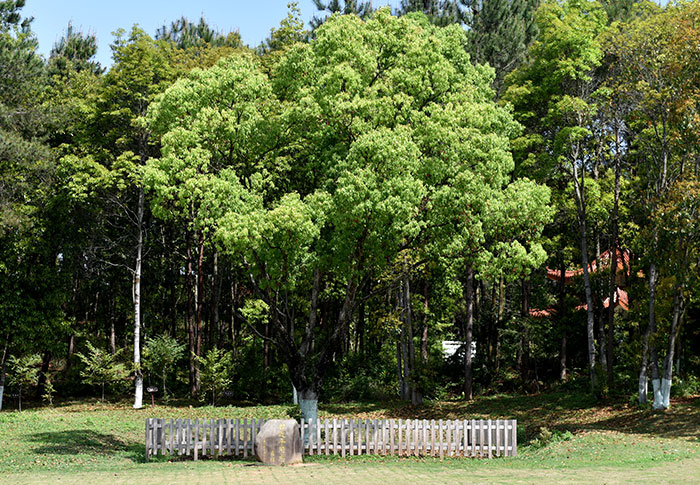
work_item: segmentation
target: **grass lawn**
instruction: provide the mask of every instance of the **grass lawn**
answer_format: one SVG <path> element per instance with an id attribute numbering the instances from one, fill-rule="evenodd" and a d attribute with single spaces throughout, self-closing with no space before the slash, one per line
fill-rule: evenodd
<path id="1" fill-rule="evenodd" d="M 674 401 L 669 412 L 659 413 L 618 402 L 597 403 L 583 393 L 551 393 L 530 396 L 496 396 L 479 398 L 469 404 L 459 401 L 437 402 L 416 408 L 400 403 L 358 403 L 321 405 L 320 417 L 453 419 L 458 418 L 518 418 L 520 427 L 519 457 L 492 460 L 372 457 L 306 457 L 304 466 L 272 468 L 237 459 L 191 461 L 159 457 L 144 464 L 144 421 L 145 417 L 202 418 L 258 418 L 285 417 L 292 409 L 289 405 L 222 407 L 158 406 L 135 411 L 126 403 L 105 405 L 104 411 L 94 402 L 63 402 L 53 408 L 32 408 L 22 413 L 6 410 L 0 413 L 0 483 L 131 483 L 139 481 L 151 483 L 277 483 L 342 482 L 390 484 L 409 480 L 429 483 L 558 483 L 564 481 L 598 483 L 700 483 L 700 397 Z M 553 440 L 545 445 L 536 439 L 542 425 L 556 432 Z"/>

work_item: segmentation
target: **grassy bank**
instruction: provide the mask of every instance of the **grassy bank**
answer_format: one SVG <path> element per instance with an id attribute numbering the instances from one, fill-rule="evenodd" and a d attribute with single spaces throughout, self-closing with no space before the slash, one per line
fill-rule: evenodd
<path id="1" fill-rule="evenodd" d="M 700 477 L 700 397 L 675 402 L 669 411 L 661 413 L 620 402 L 597 403 L 585 394 L 550 393 L 530 396 L 497 396 L 480 398 L 470 403 L 458 401 L 438 402 L 416 408 L 400 403 L 354 403 L 321 405 L 320 417 L 452 419 L 457 418 L 517 418 L 521 426 L 518 458 L 490 460 L 372 457 L 313 457 L 305 459 L 309 466 L 285 470 L 249 466 L 254 462 L 228 459 L 198 462 L 160 457 L 147 464 L 143 462 L 143 426 L 145 417 L 202 418 L 265 418 L 290 416 L 295 410 L 290 405 L 268 406 L 191 407 L 186 405 L 148 407 L 133 411 L 127 402 L 105 405 L 103 410 L 97 402 L 63 402 L 52 408 L 32 408 L 24 412 L 3 411 L 0 416 L 0 482 L 31 483 L 37 480 L 77 483 L 86 480 L 137 480 L 140 475 L 161 476 L 165 483 L 180 475 L 185 476 L 196 471 L 203 476 L 222 475 L 225 484 L 230 474 L 262 483 L 275 480 L 292 481 L 306 473 L 329 474 L 342 469 L 364 481 L 380 470 L 392 477 L 391 482 L 404 480 L 401 475 L 442 477 L 442 483 L 455 480 L 467 472 L 485 480 L 543 481 L 540 472 L 550 470 L 552 478 L 570 471 L 580 478 L 585 474 L 590 478 L 619 475 L 620 482 L 634 481 L 637 470 L 662 473 L 675 462 L 681 462 L 683 470 L 694 470 Z"/>

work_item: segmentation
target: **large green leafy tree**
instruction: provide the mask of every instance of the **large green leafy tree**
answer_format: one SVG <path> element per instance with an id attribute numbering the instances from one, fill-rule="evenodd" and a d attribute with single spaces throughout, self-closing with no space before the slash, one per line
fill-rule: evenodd
<path id="1" fill-rule="evenodd" d="M 528 238 L 502 237 L 494 227 L 507 213 L 531 207 L 546 216 L 546 191 L 526 180 L 505 190 L 513 166 L 508 139 L 518 129 L 507 111 L 492 103 L 491 69 L 471 66 L 464 48 L 466 36 L 458 26 L 442 29 L 430 25 L 427 18 L 393 18 L 385 8 L 365 23 L 356 16 L 334 17 L 318 29 L 314 42 L 288 47 L 267 78 L 250 59 L 224 61 L 208 72 L 196 72 L 167 90 L 149 114 L 150 126 L 161 135 L 164 156 L 148 164 L 147 182 L 156 194 L 157 207 L 173 207 L 181 214 L 195 214 L 194 225 L 210 226 L 225 249 L 247 268 L 252 290 L 268 309 L 273 341 L 286 363 L 306 417 L 314 416 L 321 384 L 339 343 L 346 337 L 362 290 L 376 290 L 373 282 L 402 249 L 426 241 L 447 260 L 456 258 L 482 271 L 505 258 L 526 266 L 541 258 L 541 250 Z M 530 226 L 528 234 L 537 234 L 538 228 Z M 486 245 L 494 251 L 480 251 Z"/>
<path id="2" fill-rule="evenodd" d="M 644 335 L 639 380 L 639 400 L 646 403 L 648 375 L 650 370 L 654 394 L 653 406 L 657 409 L 668 409 L 673 372 L 673 361 L 678 331 L 689 297 L 687 290 L 694 244 L 690 228 L 694 226 L 693 204 L 677 192 L 686 189 L 689 195 L 696 192 L 693 183 L 698 177 L 698 142 L 696 125 L 698 117 L 697 90 L 699 83 L 696 47 L 700 33 L 697 27 L 700 14 L 697 2 L 668 7 L 662 12 L 649 6 L 627 24 L 618 24 L 611 39 L 610 52 L 619 68 L 616 87 L 620 94 L 630 105 L 627 123 L 632 133 L 633 154 L 638 163 L 639 184 L 636 208 L 636 221 L 643 230 L 638 233 L 637 243 L 647 269 L 648 289 L 648 325 Z M 665 297 L 672 300 L 670 313 L 657 309 L 657 299 Z M 672 290 L 660 293 L 659 283 L 665 278 L 673 278 Z M 659 351 L 665 343 L 666 349 L 662 373 L 659 368 Z M 676 230 L 679 219 L 690 232 Z M 668 249 L 673 256 L 663 256 Z M 673 217 L 668 213 L 678 211 Z"/>
<path id="3" fill-rule="evenodd" d="M 144 191 L 139 178 L 139 167 L 158 149 L 150 143 L 150 132 L 138 123 L 138 119 L 144 115 L 153 97 L 172 81 L 173 71 L 169 62 L 171 49 L 166 43 L 155 41 L 137 27 L 128 34 L 120 30 L 112 47 L 115 64 L 105 76 L 91 103 L 92 109 L 82 127 L 81 143 L 75 146 L 72 153 L 63 159 L 64 172 L 73 174 L 69 187 L 75 197 L 82 198 L 84 203 L 95 203 L 102 208 L 99 217 L 109 218 L 113 224 L 122 226 L 119 231 L 102 231 L 102 251 L 97 257 L 109 265 L 126 268 L 132 280 L 131 293 L 133 302 L 134 358 L 136 376 L 135 407 L 142 406 L 142 374 L 140 368 L 140 335 L 143 317 L 141 291 L 141 285 L 146 237 L 150 222 Z"/>
<path id="4" fill-rule="evenodd" d="M 587 310 L 588 367 L 592 386 L 596 386 L 596 352 L 594 334 L 594 312 L 593 293 L 589 268 L 588 226 L 589 222 L 587 188 L 591 159 L 596 157 L 592 150 L 593 128 L 597 107 L 595 93 L 602 83 L 597 71 L 604 57 L 599 37 L 606 27 L 607 17 L 599 3 L 582 0 L 570 0 L 564 3 L 552 2 L 543 4 L 536 14 L 540 33 L 530 52 L 532 60 L 511 76 L 505 98 L 515 106 L 517 117 L 528 129 L 518 143 L 527 147 L 528 156 L 522 163 L 528 166 L 541 166 L 552 180 L 561 177 L 571 189 L 575 205 L 580 235 L 581 261 Z"/>

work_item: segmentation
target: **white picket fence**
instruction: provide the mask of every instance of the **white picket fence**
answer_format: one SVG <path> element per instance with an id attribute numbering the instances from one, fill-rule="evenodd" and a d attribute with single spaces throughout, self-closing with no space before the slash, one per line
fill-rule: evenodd
<path id="1" fill-rule="evenodd" d="M 383 419 L 379 420 L 331 419 L 305 421 L 301 419 L 300 436 L 304 452 L 308 455 L 355 455 L 446 456 L 476 457 L 485 458 L 517 455 L 517 420 L 421 420 Z M 199 456 L 254 456 L 254 440 L 264 420 L 228 419 L 191 420 L 146 418 L 145 453 L 146 462 L 151 456 L 164 455 L 192 455 L 196 461 Z"/>

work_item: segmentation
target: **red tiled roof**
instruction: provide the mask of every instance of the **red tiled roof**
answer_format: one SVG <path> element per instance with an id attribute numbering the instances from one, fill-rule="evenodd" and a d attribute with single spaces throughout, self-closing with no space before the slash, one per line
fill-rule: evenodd
<path id="1" fill-rule="evenodd" d="M 618 287 L 615 292 L 614 299 L 615 307 L 621 306 L 625 311 L 629 311 L 629 298 L 627 292 Z M 528 314 L 532 317 L 537 318 L 548 318 L 557 313 L 556 309 L 551 308 L 547 309 L 530 309 Z M 574 309 L 578 310 L 587 310 L 587 304 L 581 304 Z M 609 297 L 603 301 L 603 308 L 609 308 Z"/>
<path id="2" fill-rule="evenodd" d="M 631 252 L 627 249 L 624 250 L 616 249 L 617 255 L 616 259 L 618 271 L 622 271 L 629 274 Z M 609 267 L 610 261 L 610 251 L 608 249 L 600 255 L 600 267 L 597 260 L 593 260 L 589 265 L 589 272 L 595 272 L 600 268 L 604 268 Z M 575 277 L 583 274 L 583 268 L 578 268 L 575 270 L 565 270 L 564 275 L 565 283 L 570 283 L 573 279 Z M 561 271 L 547 268 L 546 278 L 556 281 L 561 281 Z"/>

